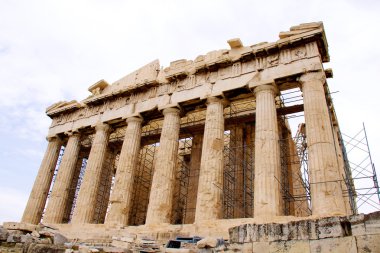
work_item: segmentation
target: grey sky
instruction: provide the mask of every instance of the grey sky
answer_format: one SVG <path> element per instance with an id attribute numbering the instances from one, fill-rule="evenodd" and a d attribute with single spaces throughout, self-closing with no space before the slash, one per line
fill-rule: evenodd
<path id="1" fill-rule="evenodd" d="M 46 107 L 60 100 L 81 100 L 89 95 L 87 88 L 102 78 L 112 82 L 157 58 L 163 66 L 168 66 L 171 61 L 184 58 L 191 59 L 215 49 L 228 48 L 226 41 L 231 38 L 240 37 L 245 45 L 255 44 L 264 41 L 276 41 L 279 31 L 286 31 L 290 26 L 307 22 L 324 21 L 330 51 L 331 63 L 325 65 L 334 69 L 334 79 L 328 81 L 331 91 L 341 91 L 333 95 L 335 105 L 343 132 L 353 134 L 360 130 L 362 122 L 366 123 L 374 162 L 380 167 L 380 132 L 380 101 L 379 97 L 380 87 L 376 78 L 380 71 L 380 46 L 379 41 L 380 1 L 335 0 L 331 1 L 272 1 L 214 0 L 178 1 L 66 0 L 0 0 L 0 85 L 1 89 L 0 110 L 0 222 L 20 219 L 46 146 L 45 138 L 50 122 L 45 113 Z"/>

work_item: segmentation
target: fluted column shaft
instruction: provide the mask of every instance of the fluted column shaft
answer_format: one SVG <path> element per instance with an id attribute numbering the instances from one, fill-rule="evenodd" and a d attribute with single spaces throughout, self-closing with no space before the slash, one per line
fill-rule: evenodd
<path id="1" fill-rule="evenodd" d="M 79 133 L 70 134 L 60 165 L 53 187 L 48 203 L 45 214 L 43 218 L 44 223 L 62 223 L 65 213 L 66 208 L 68 204 L 71 183 L 76 169 L 76 166 L 80 149 L 80 137 Z"/>
<path id="2" fill-rule="evenodd" d="M 279 185 L 280 175 L 280 164 L 279 141 L 278 127 L 275 100 L 277 88 L 273 85 L 262 85 L 255 88 L 256 102 L 256 118 L 255 141 L 255 162 L 254 197 L 254 217 L 267 216 L 275 216 L 280 215 L 280 202 L 281 202 Z"/>
<path id="3" fill-rule="evenodd" d="M 96 131 L 95 136 L 92 145 L 83 179 L 82 185 L 81 185 L 72 220 L 72 224 L 85 223 L 93 223 L 94 216 L 99 185 L 101 179 L 101 175 L 106 156 L 107 150 L 110 131 L 109 125 L 105 124 L 99 124 L 95 126 Z"/>
<path id="4" fill-rule="evenodd" d="M 44 156 L 36 178 L 30 195 L 22 218 L 22 222 L 34 224 L 38 224 L 42 218 L 42 214 L 44 209 L 49 191 L 57 162 L 62 143 L 58 137 L 53 137 L 48 139 L 49 142 Z"/>
<path id="5" fill-rule="evenodd" d="M 197 199 L 195 218 L 195 222 L 200 222 L 204 220 L 212 220 L 222 218 L 222 214 L 223 178 L 224 159 L 223 157 L 224 141 L 224 121 L 223 112 L 225 100 L 212 97 L 207 100 L 207 107 L 205 125 L 204 136 L 202 150 L 200 170 Z"/>
<path id="6" fill-rule="evenodd" d="M 186 209 L 185 225 L 186 224 L 194 223 L 196 206 L 197 195 L 199 179 L 200 164 L 202 151 L 203 133 L 199 134 L 196 134 L 193 136 L 191 149 L 190 162 L 189 182 Z"/>
<path id="7" fill-rule="evenodd" d="M 140 150 L 141 134 L 141 128 L 142 118 L 132 117 L 127 120 L 128 125 L 126 131 L 118 163 L 117 171 L 116 172 L 114 188 L 110 198 L 111 206 L 105 222 L 107 224 L 128 225 L 129 214 L 130 212 L 134 178 L 138 156 Z"/>
<path id="8" fill-rule="evenodd" d="M 340 182 L 338 163 L 334 145 L 334 141 L 330 119 L 323 85 L 325 81 L 324 73 L 318 72 L 314 73 L 308 73 L 302 76 L 300 80 L 301 81 L 304 100 L 304 109 L 306 128 L 306 133 L 308 149 L 308 167 L 310 175 L 310 180 L 312 207 L 312 215 L 345 215 L 345 209 Z"/>
<path id="9" fill-rule="evenodd" d="M 147 214 L 146 223 L 147 224 L 170 223 L 174 186 L 176 165 L 177 165 L 178 148 L 180 121 L 179 109 L 175 108 L 168 108 L 163 110 L 164 120 L 160 140 L 160 144 L 158 149 L 151 189 Z"/>

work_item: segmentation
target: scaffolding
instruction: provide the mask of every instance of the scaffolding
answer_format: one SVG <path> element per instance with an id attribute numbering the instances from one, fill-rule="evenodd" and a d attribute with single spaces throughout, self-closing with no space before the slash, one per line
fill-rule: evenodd
<path id="1" fill-rule="evenodd" d="M 188 198 L 188 193 L 190 174 L 190 159 L 192 147 L 192 137 L 188 137 L 179 140 L 179 150 L 178 154 L 177 163 L 176 178 L 175 176 L 176 183 L 174 191 L 173 202 L 173 206 L 172 211 L 173 209 L 172 222 L 174 224 L 183 224 L 186 219 L 187 202 Z"/>
<path id="2" fill-rule="evenodd" d="M 79 175 L 77 175 L 76 180 L 73 180 L 73 182 L 75 186 L 71 188 L 71 192 L 73 191 L 74 193 L 72 199 L 72 203 L 69 208 L 70 211 L 68 217 L 66 215 L 67 219 L 64 222 L 70 223 L 76 206 L 77 198 L 79 193 L 80 187 L 82 183 L 85 171 L 87 164 L 88 157 L 84 157 L 84 155 L 79 161 L 80 165 L 79 170 Z"/>
<path id="3" fill-rule="evenodd" d="M 232 102 L 225 110 L 225 118 L 229 119 L 224 136 L 224 162 L 223 185 L 223 218 L 239 218 L 252 217 L 253 203 L 254 159 L 254 142 L 252 136 L 252 127 L 255 126 L 251 123 L 247 125 L 243 124 L 239 120 L 239 114 L 244 112 L 251 111 L 254 107 L 252 99 L 236 102 Z"/>
<path id="4" fill-rule="evenodd" d="M 132 206 L 130 216 L 129 225 L 141 225 L 145 223 L 145 221 L 149 200 L 152 179 L 153 177 L 154 164 L 156 151 L 158 143 L 154 143 L 152 144 L 144 145 L 140 150 L 134 182 L 134 191 L 132 197 Z"/>
<path id="5" fill-rule="evenodd" d="M 371 154 L 368 142 L 367 133 L 363 122 L 362 129 L 352 136 L 342 133 L 343 140 L 345 148 L 344 151 L 344 156 L 347 157 L 354 185 L 354 189 L 348 193 L 352 198 L 356 199 L 354 208 L 354 213 L 367 213 L 376 211 L 380 211 L 380 190 L 375 166 L 372 160 Z"/>
<path id="6" fill-rule="evenodd" d="M 331 121 L 336 123 L 331 125 L 338 130 L 332 134 L 336 135 L 338 141 L 336 149 L 342 152 L 343 166 L 344 170 L 339 181 L 341 183 L 343 191 L 343 196 L 349 200 L 349 205 L 353 214 L 364 212 L 366 213 L 380 210 L 380 192 L 375 167 L 372 160 L 364 124 L 362 129 L 353 136 L 347 135 L 340 132 L 336 122 L 336 117 L 330 91 L 325 85 L 327 102 L 330 108 L 329 113 Z M 291 202 L 294 202 L 294 208 L 297 216 L 306 216 L 311 214 L 311 199 L 309 175 L 307 163 L 308 150 L 307 145 L 307 138 L 305 130 L 305 123 L 300 123 L 297 132 L 293 139 L 297 148 L 298 159 L 293 159 L 292 154 L 288 152 L 289 146 L 285 144 L 287 138 L 283 136 L 280 141 L 281 155 L 281 164 L 282 178 L 281 189 L 285 207 L 285 214 L 291 214 Z M 279 103 L 281 108 L 300 108 L 303 102 L 302 93 L 298 87 L 281 93 Z M 284 116 L 285 120 L 290 121 L 294 124 L 304 121 L 303 108 Z M 286 182 L 286 173 L 290 173 L 286 169 L 290 164 L 298 164 L 299 170 L 290 177 L 293 181 L 293 194 L 289 188 L 289 182 Z M 301 192 L 296 190 L 300 186 Z M 295 194 L 294 192 L 303 193 L 301 194 Z"/>
<path id="7" fill-rule="evenodd" d="M 280 159 L 281 169 L 280 188 L 282 199 L 283 207 L 282 211 L 284 215 L 305 216 L 311 215 L 311 199 L 309 173 L 307 163 L 308 152 L 307 147 L 305 131 L 305 124 L 300 124 L 295 137 L 291 137 L 290 133 L 286 133 L 286 128 L 283 128 L 282 137 L 279 141 L 280 147 Z"/>
<path id="8" fill-rule="evenodd" d="M 93 222 L 99 224 L 104 223 L 106 215 L 108 209 L 108 205 L 113 181 L 115 175 L 117 160 L 118 153 L 114 150 L 112 148 L 108 148 L 108 151 L 106 155 L 106 159 L 103 166 L 101 173 L 100 178 L 96 200 L 96 207 L 94 213 Z"/>

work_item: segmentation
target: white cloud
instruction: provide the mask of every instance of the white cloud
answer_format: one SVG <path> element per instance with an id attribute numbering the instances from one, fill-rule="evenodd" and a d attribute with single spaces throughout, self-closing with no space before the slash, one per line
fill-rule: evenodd
<path id="1" fill-rule="evenodd" d="M 0 196 L 0 203 L 3 203 L 2 204 L 0 208 L 0 224 L 7 221 L 19 221 L 25 207 L 28 196 L 23 193 L 23 192 L 16 189 L 12 189 L 1 187 Z"/>

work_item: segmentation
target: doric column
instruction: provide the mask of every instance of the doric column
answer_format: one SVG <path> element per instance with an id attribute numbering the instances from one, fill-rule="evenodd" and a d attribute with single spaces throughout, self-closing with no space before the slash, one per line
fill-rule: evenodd
<path id="1" fill-rule="evenodd" d="M 22 222 L 34 224 L 38 224 L 40 222 L 47 198 L 54 173 L 62 143 L 58 137 L 52 137 L 48 139 L 48 145 L 40 167 L 36 178 L 29 198 L 22 218 Z"/>
<path id="2" fill-rule="evenodd" d="M 70 188 L 76 168 L 79 153 L 80 149 L 80 133 L 70 133 L 68 141 L 58 171 L 53 187 L 48 203 L 45 214 L 43 218 L 44 223 L 62 223 L 68 203 Z"/>
<path id="3" fill-rule="evenodd" d="M 109 212 L 106 218 L 106 224 L 128 225 L 129 214 L 130 212 L 134 178 L 138 156 L 140 150 L 141 134 L 141 128 L 142 118 L 132 117 L 127 119 L 128 124 L 119 158 L 117 170 L 116 172 L 114 188 L 110 198 L 110 202 L 111 204 Z"/>
<path id="4" fill-rule="evenodd" d="M 310 177 L 310 182 L 312 206 L 312 215 L 345 215 L 345 209 L 340 182 L 338 163 L 334 145 L 334 141 L 330 119 L 323 85 L 325 81 L 324 73 L 319 72 L 304 74 L 300 79 L 302 86 L 304 101 L 304 109 L 306 129 L 306 134 L 308 150 L 308 166 Z"/>
<path id="5" fill-rule="evenodd" d="M 223 160 L 224 138 L 224 121 L 223 112 L 225 101 L 214 97 L 212 97 L 207 99 L 207 107 L 205 125 L 204 136 L 202 150 L 200 170 L 196 209 L 195 218 L 195 222 L 200 222 L 204 220 L 212 220 L 222 218 L 222 212 L 223 178 L 224 158 Z"/>
<path id="6" fill-rule="evenodd" d="M 276 86 L 274 85 L 262 85 L 255 88 L 256 104 L 256 118 L 255 141 L 255 162 L 254 197 L 254 217 L 267 216 L 275 216 L 280 215 L 280 189 L 279 185 L 280 175 L 280 163 L 279 140 L 278 127 L 275 102 L 275 98 L 277 90 Z"/>
<path id="7" fill-rule="evenodd" d="M 176 108 L 167 108 L 163 110 L 164 119 L 156 161 L 152 183 L 146 221 L 147 224 L 170 223 L 175 176 L 175 170 L 177 165 L 178 147 L 180 123 L 180 110 Z"/>
<path id="8" fill-rule="evenodd" d="M 96 131 L 87 163 L 86 167 L 85 172 L 76 203 L 76 205 L 73 216 L 72 221 L 73 224 L 84 223 L 93 223 L 93 220 L 96 206 L 96 202 L 99 185 L 101 179 L 101 175 L 107 151 L 110 129 L 110 125 L 101 123 L 95 126 Z"/>
<path id="9" fill-rule="evenodd" d="M 243 172 L 244 168 L 244 151 L 243 147 L 244 143 L 244 129 L 242 125 L 236 126 L 230 129 L 230 151 L 233 158 L 236 162 L 235 163 L 235 188 L 234 197 L 235 201 L 234 206 L 233 218 L 245 218 L 245 213 L 244 206 L 245 208 L 244 197 L 244 188 L 245 186 L 244 181 L 245 173 Z"/>
<path id="10" fill-rule="evenodd" d="M 188 193 L 186 207 L 186 211 L 185 224 L 194 223 L 196 206 L 197 195 L 198 185 L 199 179 L 200 165 L 202 150 L 203 133 L 198 133 L 193 136 L 191 150 L 190 161 L 190 165 Z"/>

